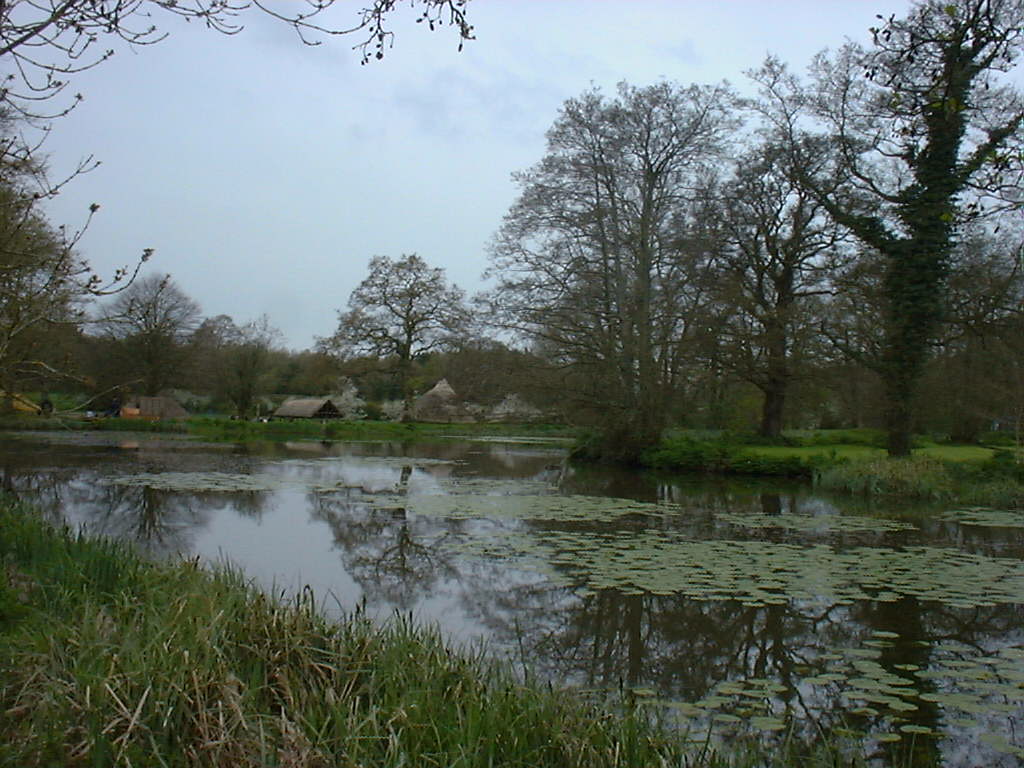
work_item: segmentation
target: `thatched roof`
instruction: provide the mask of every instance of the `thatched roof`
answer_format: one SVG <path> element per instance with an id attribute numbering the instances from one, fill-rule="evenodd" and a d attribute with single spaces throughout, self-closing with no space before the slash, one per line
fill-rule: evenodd
<path id="1" fill-rule="evenodd" d="M 272 416 L 282 418 L 339 418 L 341 415 L 338 409 L 329 398 L 298 398 L 287 401 L 277 408 Z"/>
<path id="2" fill-rule="evenodd" d="M 137 410 L 137 413 L 121 413 L 126 415 L 157 419 L 170 418 L 187 418 L 189 414 L 174 398 L 167 396 L 140 396 L 131 399 L 123 410 L 132 409 Z"/>
<path id="3" fill-rule="evenodd" d="M 457 400 L 458 396 L 446 379 L 442 379 L 435 384 L 436 385 L 418 399 L 418 402 L 430 402 L 434 401 L 449 402 Z"/>
<path id="4" fill-rule="evenodd" d="M 462 416 L 460 408 L 461 404 L 458 396 L 446 379 L 441 379 L 435 386 L 418 398 L 414 406 L 414 414 L 417 419 L 435 421 L 445 421 L 460 420 Z"/>

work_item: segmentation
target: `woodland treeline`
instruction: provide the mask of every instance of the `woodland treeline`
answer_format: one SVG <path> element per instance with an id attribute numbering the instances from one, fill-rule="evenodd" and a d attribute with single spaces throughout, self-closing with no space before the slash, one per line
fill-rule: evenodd
<path id="1" fill-rule="evenodd" d="M 1024 102 L 1012 79 L 1021 48 L 1024 4 L 1017 0 L 916 3 L 906 18 L 881 18 L 868 46 L 851 43 L 817 57 L 803 77 L 772 57 L 750 74 L 754 96 L 742 96 L 728 85 L 621 84 L 613 94 L 592 89 L 565 102 L 547 135 L 547 150 L 535 165 L 513 175 L 520 191 L 485 256 L 490 289 L 470 298 L 418 255 L 372 258 L 365 278 L 313 351 L 284 351 L 270 320 L 207 316 L 170 277 L 117 275 L 114 284 L 103 287 L 75 254 L 77 237 L 46 222 L 32 196 L 38 169 L 18 138 L 16 118 L 5 118 L 3 254 L 6 260 L 0 368 L 5 390 L 81 387 L 101 394 L 126 385 L 148 394 L 174 387 L 210 397 L 213 406 L 250 416 L 266 394 L 327 394 L 349 380 L 368 403 L 410 399 L 443 376 L 464 399 L 486 405 L 516 392 L 555 418 L 598 428 L 606 458 L 630 460 L 672 426 L 756 431 L 771 439 L 787 427 L 879 426 L 887 430 L 890 455 L 908 454 L 914 430 L 971 442 L 991 428 L 1018 428 L 1024 418 L 1024 229 L 1021 218 Z"/>

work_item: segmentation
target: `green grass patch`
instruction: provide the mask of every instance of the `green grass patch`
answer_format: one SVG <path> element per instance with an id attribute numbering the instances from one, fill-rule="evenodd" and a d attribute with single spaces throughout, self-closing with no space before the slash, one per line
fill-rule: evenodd
<path id="1" fill-rule="evenodd" d="M 268 422 L 256 422 L 209 417 L 198 417 L 187 420 L 188 432 L 206 439 L 241 442 L 253 440 L 309 439 L 334 440 L 412 440 L 436 437 L 513 436 L 542 437 L 571 437 L 576 433 L 573 428 L 555 424 L 453 423 L 404 423 L 380 421 L 304 420 L 272 420 Z"/>
<path id="2" fill-rule="evenodd" d="M 996 449 L 975 445 L 930 444 L 914 450 L 914 455 L 924 456 L 949 461 L 984 461 L 992 458 L 996 454 Z"/>
<path id="3" fill-rule="evenodd" d="M 701 472 L 730 475 L 754 475 L 780 477 L 812 477 L 818 467 L 836 462 L 835 453 L 828 450 L 797 449 L 774 446 L 753 446 L 722 441 L 700 441 L 684 436 L 665 439 L 660 445 L 646 452 L 642 458 L 644 464 L 655 469 L 689 472 Z"/>
<path id="4" fill-rule="evenodd" d="M 759 442 L 755 436 L 722 435 L 712 439 L 703 433 L 698 437 L 678 430 L 644 455 L 644 463 L 654 468 L 678 472 L 698 472 L 729 475 L 814 478 L 821 489 L 871 496 L 875 495 L 1013 509 L 1024 509 L 1024 465 L 1014 450 L 972 445 L 939 444 L 920 437 L 915 439 L 914 456 L 908 459 L 889 459 L 884 449 L 884 434 L 875 430 L 834 430 L 788 434 L 779 441 Z M 852 440 L 841 444 L 835 440 Z"/>
<path id="5" fill-rule="evenodd" d="M 866 460 L 885 455 L 884 449 L 862 444 L 852 444 L 850 445 L 788 446 L 768 445 L 756 445 L 746 446 L 744 450 L 753 455 L 777 458 L 792 457 L 808 459 L 837 460 Z"/>
<path id="6" fill-rule="evenodd" d="M 458 423 L 402 423 L 378 421 L 306 420 L 272 420 L 266 423 L 217 417 L 199 416 L 181 420 L 157 420 L 106 418 L 85 419 L 79 416 L 56 416 L 52 417 L 12 415 L 0 418 L 0 429 L 19 430 L 83 430 L 173 433 L 190 434 L 210 441 L 239 442 L 304 439 L 315 440 L 413 440 L 437 437 L 520 436 L 533 437 L 574 437 L 578 432 L 573 427 L 555 424 Z"/>

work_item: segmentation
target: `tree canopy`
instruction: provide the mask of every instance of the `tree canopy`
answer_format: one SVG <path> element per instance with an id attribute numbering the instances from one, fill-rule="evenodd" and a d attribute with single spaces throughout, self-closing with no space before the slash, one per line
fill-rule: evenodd
<path id="1" fill-rule="evenodd" d="M 347 311 L 338 311 L 338 327 L 334 335 L 322 342 L 326 348 L 344 355 L 371 355 L 394 360 L 404 396 L 406 414 L 410 413 L 412 393 L 408 386 L 410 366 L 414 358 L 450 345 L 468 332 L 470 321 L 463 291 L 447 281 L 443 269 L 430 266 L 417 254 L 407 254 L 396 260 L 383 255 L 371 258 L 368 267 L 369 274 L 351 294 Z"/>
<path id="2" fill-rule="evenodd" d="M 1019 205 L 1024 158 L 1023 150 L 1024 97 L 1001 76 L 1014 67 L 1024 43 L 1024 5 L 1018 0 L 962 0 L 956 3 L 927 0 L 914 6 L 906 18 L 891 17 L 873 30 L 871 48 L 849 42 L 833 55 L 823 53 L 816 58 L 808 85 L 797 80 L 777 61 L 770 59 L 754 77 L 763 88 L 763 110 L 774 134 L 791 149 L 790 173 L 830 214 L 868 249 L 882 255 L 885 334 L 880 372 L 886 388 L 890 455 L 909 454 L 915 392 L 946 306 L 946 283 L 959 228 L 965 221 Z"/>

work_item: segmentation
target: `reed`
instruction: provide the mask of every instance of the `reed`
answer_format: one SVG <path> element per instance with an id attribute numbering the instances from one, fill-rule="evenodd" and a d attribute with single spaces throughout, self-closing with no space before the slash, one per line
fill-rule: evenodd
<path id="1" fill-rule="evenodd" d="M 504 665 L 479 652 L 456 652 L 445 646 L 436 630 L 419 628 L 401 616 L 381 627 L 357 612 L 336 623 L 323 617 L 309 593 L 292 600 L 273 599 L 253 589 L 239 574 L 228 570 L 207 571 L 191 561 L 167 566 L 143 561 L 125 546 L 49 529 L 26 510 L 7 502 L 0 514 L 0 552 L 6 577 L 0 595 L 0 713 L 0 765 L 331 766 L 635 766 L 677 764 L 682 760 L 676 740 L 636 713 L 604 711 L 564 692 L 521 682 Z"/>

